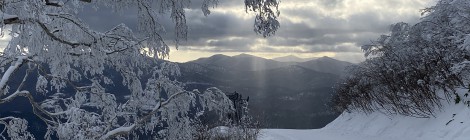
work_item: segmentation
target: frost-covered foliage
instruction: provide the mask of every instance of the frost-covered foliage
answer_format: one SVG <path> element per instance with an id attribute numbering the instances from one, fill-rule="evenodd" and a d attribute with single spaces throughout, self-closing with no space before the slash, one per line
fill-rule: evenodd
<path id="1" fill-rule="evenodd" d="M 466 86 L 464 83 L 468 83 L 468 59 L 470 59 L 469 51 L 470 19 L 470 3 L 466 0 L 440 0 L 435 6 L 428 8 L 423 11 L 424 16 L 419 23 L 412 25 L 405 23 L 398 23 L 391 26 L 389 35 L 383 35 L 376 41 L 372 44 L 363 46 L 367 60 L 359 65 L 348 68 L 350 76 L 343 81 L 337 88 L 338 95 L 334 98 L 335 106 L 340 110 L 359 110 L 367 112 L 376 111 L 380 111 L 389 114 L 397 114 L 420 117 L 427 117 L 432 116 L 434 111 L 441 106 L 441 99 L 446 99 L 450 101 L 457 96 L 454 91 L 455 87 Z M 443 95 L 439 94 L 435 91 L 443 91 Z"/>
<path id="2" fill-rule="evenodd" d="M 198 140 L 253 140 L 257 139 L 260 135 L 260 130 L 259 126 L 260 126 L 259 122 L 252 117 L 247 115 L 249 110 L 248 107 L 248 102 L 245 100 L 243 100 L 243 106 L 241 109 L 242 113 L 240 118 L 228 118 L 224 120 L 218 122 L 219 124 L 216 123 L 217 127 L 210 127 L 198 119 L 192 122 L 195 124 L 193 125 L 196 129 L 193 134 L 194 138 Z"/>
<path id="3" fill-rule="evenodd" d="M 247 12 L 249 10 L 257 13 L 255 18 L 254 29 L 255 32 L 262 35 L 266 37 L 274 35 L 277 30 L 280 26 L 280 24 L 277 19 L 280 13 L 278 10 L 278 8 L 280 0 L 245 0 L 246 8 Z"/>
<path id="4" fill-rule="evenodd" d="M 7 136 L 11 139 L 49 139 L 53 138 L 66 139 L 120 139 L 137 138 L 141 136 L 171 139 L 191 139 L 194 128 L 191 124 L 191 119 L 210 110 L 216 111 L 222 117 L 233 110 L 231 103 L 222 91 L 215 88 L 211 88 L 201 93 L 194 91 L 185 91 L 173 77 L 180 75 L 178 65 L 158 60 L 169 56 L 169 47 L 160 35 L 166 31 L 160 23 L 163 14 L 168 14 L 175 25 L 175 41 L 177 46 L 181 40 L 187 39 L 187 28 L 184 10 L 190 6 L 190 0 L 56 0 L 1 0 L 0 5 L 0 26 L 2 30 L 9 29 L 12 39 L 0 55 L 0 67 L 6 67 L 1 72 L 2 76 L 0 82 L 0 103 L 15 102 L 16 97 L 26 97 L 33 108 L 33 113 L 47 125 L 47 131 L 45 136 L 33 136 L 27 132 L 28 122 L 24 119 L 12 117 L 0 118 L 0 123 L 6 127 L 6 134 L 2 131 L 0 136 Z M 136 33 L 123 24 L 117 26 L 105 32 L 99 32 L 91 29 L 77 17 L 83 7 L 88 5 L 97 8 L 104 7 L 119 12 L 137 9 L 138 29 Z M 256 29 L 265 36 L 272 34 L 280 25 L 270 8 L 279 4 L 275 1 L 246 1 L 246 7 L 259 12 L 260 19 L 256 19 L 258 25 L 268 26 Z M 209 9 L 217 4 L 218 0 L 204 0 L 201 7 L 205 16 L 210 13 Z M 106 88 L 116 84 L 122 84 L 129 90 L 112 93 Z M 31 81 L 35 82 L 32 88 L 24 86 Z M 127 94 L 125 99 L 118 98 L 117 94 Z M 27 69 L 24 74 L 16 71 Z M 13 79 L 20 79 L 20 82 L 11 82 Z M 63 93 L 69 89 L 73 89 L 73 92 Z M 114 71 L 119 75 L 109 75 Z"/>

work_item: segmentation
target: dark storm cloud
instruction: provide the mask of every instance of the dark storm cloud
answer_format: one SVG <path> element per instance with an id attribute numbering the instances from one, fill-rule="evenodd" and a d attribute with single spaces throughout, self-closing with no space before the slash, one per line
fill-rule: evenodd
<path id="1" fill-rule="evenodd" d="M 293 46 L 291 47 L 300 46 L 306 46 L 321 45 L 327 47 L 334 46 L 338 44 L 345 43 L 354 43 L 357 45 L 361 45 L 369 43 L 377 37 L 376 33 L 344 33 L 342 34 L 326 34 L 322 36 L 314 37 L 292 38 L 286 38 L 276 37 L 268 39 L 268 42 L 269 46 Z"/>
<path id="2" fill-rule="evenodd" d="M 251 51 L 251 46 L 255 44 L 255 40 L 248 38 L 242 38 L 236 37 L 238 38 L 234 38 L 220 37 L 222 38 L 218 38 L 210 40 L 201 39 L 197 40 L 189 40 L 185 43 L 183 44 L 188 44 L 187 46 L 183 46 L 182 49 L 189 50 L 209 51 L 210 52 L 246 52 Z"/>
<path id="3" fill-rule="evenodd" d="M 338 16 L 326 14 L 322 11 L 314 8 L 322 8 L 331 9 L 339 7 L 344 7 L 344 0 L 315 0 L 320 7 L 314 7 L 306 9 L 298 8 L 284 8 L 281 12 L 282 17 L 280 19 L 281 27 L 274 37 L 264 39 L 253 32 L 253 18 L 243 18 L 244 11 L 243 1 L 220 1 L 216 9 L 220 10 L 235 9 L 239 9 L 236 13 L 232 12 L 218 12 L 213 10 L 209 16 L 204 16 L 200 9 L 202 0 L 196 0 L 191 3 L 190 9 L 187 9 L 186 16 L 188 28 L 188 36 L 187 41 L 181 44 L 180 49 L 187 50 L 202 50 L 216 52 L 241 52 L 252 51 L 251 47 L 257 45 L 257 40 L 266 40 L 266 44 L 256 51 L 271 52 L 284 52 L 288 50 L 296 51 L 296 49 L 285 49 L 291 47 L 293 48 L 301 46 L 307 51 L 316 52 L 360 52 L 358 46 L 368 43 L 376 38 L 381 34 L 387 33 L 388 28 L 392 23 L 400 21 L 410 22 L 414 22 L 420 17 L 416 16 L 406 16 L 400 19 L 394 18 L 394 12 L 357 12 L 350 15 L 345 18 L 339 18 Z M 84 11 L 83 18 L 85 22 L 90 24 L 91 28 L 103 31 L 107 30 L 120 23 L 124 23 L 137 32 L 137 19 L 134 15 L 138 10 L 130 9 L 121 15 L 113 13 L 108 9 L 104 9 L 97 11 L 89 9 Z M 160 22 L 168 32 L 163 35 L 167 40 L 171 40 L 175 37 L 173 31 L 174 25 L 168 15 L 161 15 Z M 396 1 L 392 7 L 399 5 L 401 1 Z M 310 2 L 308 0 L 299 0 L 300 3 Z"/>
<path id="4" fill-rule="evenodd" d="M 229 36 L 235 34 L 235 36 L 247 36 L 245 35 L 255 36 L 251 25 L 244 24 L 251 21 L 237 19 L 234 15 L 221 13 L 212 13 L 208 16 L 204 16 L 200 8 L 201 6 L 202 0 L 196 0 L 191 3 L 191 9 L 187 9 L 186 17 L 188 28 L 188 42 L 184 44 L 188 44 L 190 42 L 197 43 L 193 41 L 205 41 L 208 39 L 216 37 Z M 125 10 L 125 13 L 115 13 L 111 8 L 101 7 L 97 10 L 90 7 L 85 7 L 83 11 L 81 11 L 79 15 L 85 23 L 89 24 L 91 28 L 100 31 L 106 31 L 122 23 L 123 23 L 135 32 L 138 32 L 137 21 L 138 20 L 136 16 L 137 12 L 137 8 L 132 8 Z M 167 32 L 161 34 L 166 40 L 173 40 L 175 36 L 174 31 L 174 23 L 168 14 L 159 15 L 159 23 L 164 27 Z M 229 5 L 235 5 L 234 2 L 224 2 L 218 4 Z M 243 10 L 243 5 L 238 5 Z"/>
<path id="5" fill-rule="evenodd" d="M 255 36 L 252 30 L 251 20 L 247 20 L 239 19 L 234 15 L 221 13 L 214 13 L 206 17 L 202 15 L 202 13 L 195 12 L 193 13 L 188 13 L 189 15 L 187 17 L 189 29 L 188 38 L 193 39 L 207 38 L 208 39 L 212 38 L 216 38 L 224 36 Z"/>
<path id="6" fill-rule="evenodd" d="M 113 10 L 109 8 L 105 7 L 100 7 L 97 9 L 95 9 L 89 6 L 86 6 L 80 11 L 78 16 L 82 19 L 82 21 L 89 25 L 92 29 L 103 32 L 109 30 L 118 25 L 122 23 L 129 27 L 131 29 L 136 32 L 137 30 L 137 17 L 135 16 L 137 12 L 137 9 L 129 9 L 124 12 L 119 13 L 113 12 Z"/>
<path id="7" fill-rule="evenodd" d="M 283 28 L 281 28 L 276 36 L 268 39 L 268 44 L 271 46 L 293 46 L 293 47 L 301 45 L 306 46 L 322 46 L 326 49 L 312 49 L 312 51 L 319 51 L 326 50 L 333 51 L 327 47 L 336 48 L 337 44 L 348 43 L 354 43 L 359 46 L 368 43 L 376 38 L 380 34 L 386 32 L 388 24 L 379 24 L 371 17 L 369 21 L 373 24 L 365 25 L 359 24 L 362 19 L 357 17 L 355 20 L 345 21 L 337 20 L 329 18 L 328 20 L 321 20 L 323 25 L 318 25 L 323 28 L 311 27 L 305 23 L 295 23 L 288 21 L 284 21 Z M 341 49 L 332 52 L 357 51 L 357 49 L 354 48 L 350 49 Z M 365 28 L 369 26 L 369 30 Z M 339 47 L 342 48 L 347 48 L 345 47 Z M 330 25 L 332 26 L 325 26 Z"/>
<path id="8" fill-rule="evenodd" d="M 384 15 L 377 12 L 368 12 L 352 14 L 352 15 L 345 19 L 329 15 L 323 15 L 317 11 L 307 12 L 292 9 L 288 10 L 282 10 L 283 14 L 287 16 L 294 16 L 301 19 L 309 19 L 310 22 L 314 22 L 315 28 L 308 25 L 309 23 L 304 22 L 300 23 L 294 23 L 288 19 L 281 19 L 282 25 L 281 32 L 285 29 L 288 31 L 305 32 L 317 32 L 317 34 L 332 34 L 350 32 L 370 32 L 383 33 L 387 31 L 389 26 L 397 21 Z M 415 16 L 400 20 L 406 22 L 415 22 L 420 17 L 416 16 Z M 297 34 L 300 36 L 311 35 L 309 34 Z M 280 34 L 278 35 L 282 36 L 285 34 Z"/>
<path id="9" fill-rule="evenodd" d="M 236 39 L 229 39 L 215 40 L 211 40 L 207 42 L 208 46 L 221 47 L 239 48 L 249 48 L 250 45 L 248 44 L 254 44 L 254 41 L 250 39 L 244 38 L 238 38 Z"/>

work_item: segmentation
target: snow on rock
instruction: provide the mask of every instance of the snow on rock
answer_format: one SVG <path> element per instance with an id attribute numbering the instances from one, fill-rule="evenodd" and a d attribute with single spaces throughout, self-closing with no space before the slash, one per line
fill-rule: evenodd
<path id="1" fill-rule="evenodd" d="M 396 115 L 386 115 L 378 112 L 374 112 L 370 114 L 366 114 L 357 112 L 353 113 L 344 113 L 335 120 L 323 128 L 319 129 L 308 130 L 268 129 L 262 130 L 261 140 L 310 140 L 314 139 L 323 140 L 393 140 L 397 139 L 404 140 L 470 140 L 470 107 L 462 103 L 456 104 L 452 101 L 443 103 L 443 108 L 435 112 L 435 117 L 425 118 L 419 118 Z M 462 89 L 459 93 L 464 93 Z"/>

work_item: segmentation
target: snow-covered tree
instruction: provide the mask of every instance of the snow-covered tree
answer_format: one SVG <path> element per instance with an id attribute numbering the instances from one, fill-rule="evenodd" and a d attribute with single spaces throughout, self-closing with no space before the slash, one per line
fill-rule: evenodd
<path id="1" fill-rule="evenodd" d="M 389 114 L 397 114 L 420 117 L 428 117 L 433 115 L 433 112 L 441 106 L 442 99 L 446 99 L 450 101 L 459 96 L 455 93 L 454 89 L 458 87 L 467 87 L 469 70 L 469 64 L 470 55 L 469 51 L 470 31 L 470 2 L 467 0 L 439 0 L 436 5 L 423 10 L 424 17 L 417 24 L 413 25 L 405 23 L 398 23 L 391 26 L 390 30 L 390 34 L 382 36 L 370 45 L 365 45 L 362 47 L 368 60 L 360 64 L 349 69 L 350 75 L 337 89 L 338 94 L 335 99 L 337 106 L 340 110 L 346 109 L 355 110 L 355 109 L 367 112 L 376 111 L 380 111 Z"/>
<path id="2" fill-rule="evenodd" d="M 170 49 L 161 35 L 165 30 L 159 22 L 167 13 L 175 25 L 174 29 L 176 46 L 187 37 L 187 27 L 184 10 L 189 7 L 191 0 L 0 0 L 0 25 L 3 34 L 8 29 L 11 40 L 0 56 L 1 75 L 0 86 L 0 104 L 15 102 L 17 98 L 27 98 L 32 107 L 34 114 L 48 126 L 46 136 L 34 136 L 27 131 L 28 123 L 24 118 L 4 116 L 0 120 L 0 124 L 5 125 L 6 131 L 0 132 L 1 138 L 18 139 L 49 139 L 53 138 L 66 139 L 124 139 L 142 136 L 173 139 L 191 139 L 193 130 L 190 118 L 199 116 L 209 110 L 215 110 L 221 117 L 233 109 L 230 102 L 223 92 L 215 88 L 210 88 L 201 93 L 197 91 L 185 91 L 173 77 L 179 75 L 179 68 L 173 63 L 158 61 L 168 56 Z M 95 8 L 106 7 L 116 11 L 137 10 L 138 24 L 138 32 L 133 31 L 123 24 L 118 25 L 105 32 L 99 32 L 91 29 L 77 16 L 84 6 L 91 6 Z M 245 5 L 247 10 L 256 12 L 255 31 L 265 37 L 273 34 L 279 27 L 277 6 L 278 0 L 246 0 Z M 216 6 L 218 0 L 203 0 L 201 8 L 205 16 L 210 13 L 209 8 Z M 122 84 L 129 90 L 116 93 L 110 93 L 106 87 L 115 84 Z M 117 94 L 127 94 L 124 99 L 118 98 Z M 117 73 L 119 78 L 109 73 Z M 35 85 L 28 85 L 32 80 Z M 13 82 L 15 79 L 21 82 Z"/>

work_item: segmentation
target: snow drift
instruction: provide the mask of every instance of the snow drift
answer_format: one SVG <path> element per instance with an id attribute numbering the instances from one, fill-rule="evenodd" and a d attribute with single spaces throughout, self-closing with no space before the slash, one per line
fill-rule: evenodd
<path id="1" fill-rule="evenodd" d="M 273 129 L 263 130 L 260 139 L 267 140 L 275 140 L 279 139 L 292 140 L 310 140 L 314 139 L 325 140 L 389 140 L 397 139 L 404 140 L 470 140 L 470 107 L 462 102 L 468 101 L 468 97 L 462 96 L 463 100 L 457 104 L 453 101 L 443 101 L 441 109 L 435 109 L 435 117 L 425 118 L 418 118 L 399 115 L 386 115 L 379 112 L 375 112 L 368 114 L 357 112 L 349 113 L 345 112 L 322 129 L 304 130 L 291 130 Z M 458 91 L 459 95 L 463 95 L 467 93 L 467 89 L 459 89 Z"/>

